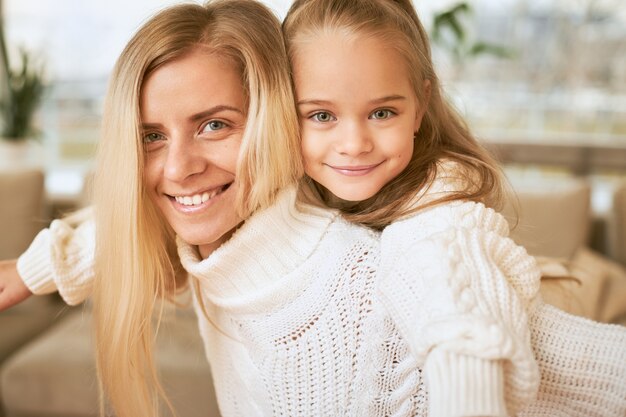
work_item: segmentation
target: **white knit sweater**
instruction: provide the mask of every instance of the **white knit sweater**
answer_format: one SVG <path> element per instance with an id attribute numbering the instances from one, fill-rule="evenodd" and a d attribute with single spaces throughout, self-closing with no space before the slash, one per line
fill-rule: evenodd
<path id="1" fill-rule="evenodd" d="M 539 374 L 531 347 L 528 314 L 538 303 L 540 272 L 533 257 L 508 238 L 508 223 L 501 215 L 479 203 L 458 200 L 429 207 L 390 225 L 383 232 L 381 237 L 380 294 L 384 302 L 420 364 L 425 363 L 425 372 L 428 378 L 432 412 L 436 415 L 505 415 L 516 412 L 535 398 L 539 382 Z M 415 198 L 415 204 L 419 206 L 468 188 L 468 182 L 456 162 L 441 160 L 435 181 Z M 503 398 L 506 403 L 495 404 L 496 398 Z M 451 397 L 462 401 L 448 401 Z"/>
<path id="2" fill-rule="evenodd" d="M 500 397 L 483 398 L 471 382 L 442 386 L 438 384 L 454 381 L 454 369 L 459 369 L 458 377 L 498 384 L 502 377 L 499 363 L 504 365 L 504 392 L 516 402 L 514 387 L 531 387 L 535 370 L 532 358 L 526 358 L 524 314 L 517 323 L 514 316 L 519 307 L 528 307 L 530 339 L 542 375 L 538 396 L 518 414 L 522 416 L 626 416 L 626 329 L 572 317 L 540 302 L 535 296 L 536 284 L 528 285 L 525 273 L 533 267 L 516 259 L 527 255 L 515 247 L 485 244 L 473 246 L 467 258 L 453 249 L 455 240 L 465 247 L 468 238 L 455 229 L 455 239 L 448 233 L 422 233 L 421 244 L 405 256 L 411 263 L 386 264 L 389 259 L 404 257 L 390 256 L 385 233 L 381 240 L 372 232 L 345 222 L 331 211 L 295 204 L 295 191 L 286 190 L 274 206 L 250 218 L 224 246 L 202 261 L 194 248 L 179 242 L 179 252 L 185 268 L 198 279 L 202 303 L 196 303 L 200 327 L 215 381 L 221 411 L 224 416 L 388 416 L 467 415 L 484 410 L 503 412 Z M 54 231 L 67 229 L 56 224 L 38 238 L 18 262 L 19 273 L 36 293 L 57 288 L 68 302 L 77 302 L 89 295 L 92 270 L 84 263 L 72 261 L 90 248 L 85 239 L 68 254 L 73 241 L 67 233 L 60 240 Z M 482 296 L 479 276 L 486 272 L 511 279 L 513 285 L 491 284 L 498 297 Z M 502 223 L 494 213 L 485 211 L 495 221 L 478 223 L 487 235 L 504 241 Z M 454 220 L 467 219 L 467 203 L 447 205 Z M 451 268 L 454 259 L 463 259 L 463 273 L 456 275 Z M 417 274 L 406 274 L 405 265 L 418 264 Z M 427 395 L 426 378 L 430 391 L 450 394 Z M 56 266 L 47 271 L 40 259 Z M 451 405 L 453 395 L 466 398 Z M 440 284 L 428 280 L 441 274 Z M 435 251 L 424 251 L 432 240 Z M 76 232 L 94 233 L 84 226 Z"/>

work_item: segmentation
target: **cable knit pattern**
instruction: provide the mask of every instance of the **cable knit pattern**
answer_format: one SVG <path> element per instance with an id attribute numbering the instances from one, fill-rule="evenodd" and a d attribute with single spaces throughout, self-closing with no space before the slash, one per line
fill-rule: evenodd
<path id="1" fill-rule="evenodd" d="M 72 221 L 54 220 L 48 229 L 44 229 L 38 234 L 25 253 L 18 258 L 17 267 L 18 272 L 27 286 L 34 294 L 41 295 L 57 291 L 68 305 L 76 305 L 82 302 L 91 294 L 94 273 L 93 269 L 95 249 L 95 227 L 92 217 L 92 209 L 86 209 L 72 217 Z"/>
<path id="2" fill-rule="evenodd" d="M 422 210 L 387 227 L 381 236 L 381 295 L 404 336 L 408 339 L 413 353 L 429 374 L 438 375 L 430 386 L 432 407 L 442 405 L 443 409 L 430 409 L 436 415 L 455 415 L 464 410 L 456 410 L 454 402 L 445 402 L 452 390 L 462 396 L 462 403 L 476 403 L 471 408 L 477 414 L 502 415 L 515 412 L 535 398 L 539 382 L 539 373 L 531 348 L 526 312 L 537 299 L 540 282 L 540 273 L 533 258 L 508 238 L 508 224 L 502 216 L 482 204 L 464 201 L 453 201 Z M 434 200 L 465 187 L 452 162 L 442 162 L 433 185 L 418 197 L 416 204 Z M 493 401 L 503 390 L 501 376 L 497 369 L 499 360 L 503 360 L 505 405 Z M 476 384 L 476 374 L 482 375 L 481 384 Z M 433 356 L 439 349 L 445 352 Z"/>
<path id="3" fill-rule="evenodd" d="M 436 387 L 463 386 L 469 398 L 483 394 L 485 404 L 475 411 L 492 415 L 506 415 L 507 410 L 489 403 L 489 398 L 497 398 L 502 389 L 497 374 L 481 373 L 485 379 L 482 384 L 476 384 L 476 363 L 467 363 L 467 372 L 462 371 L 463 365 L 450 353 L 493 361 L 504 360 L 504 391 L 509 414 L 535 398 L 540 376 L 531 350 L 526 312 L 538 291 L 540 280 L 539 272 L 532 257 L 506 237 L 506 221 L 493 211 L 480 204 L 465 202 L 453 202 L 429 209 L 412 217 L 395 223 L 383 231 L 381 242 L 381 295 L 419 362 L 428 367 L 427 355 L 434 350 L 443 349 L 449 354 L 437 367 L 442 379 Z M 432 403 L 446 406 L 435 415 L 454 415 L 457 411 L 449 409 L 444 399 L 448 394 L 431 386 Z M 473 386 L 479 392 L 470 392 Z M 441 401 L 434 400 L 441 395 Z"/>

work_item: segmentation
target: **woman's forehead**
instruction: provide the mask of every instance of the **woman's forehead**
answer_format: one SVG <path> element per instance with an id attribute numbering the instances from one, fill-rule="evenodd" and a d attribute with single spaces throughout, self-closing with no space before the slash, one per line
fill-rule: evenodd
<path id="1" fill-rule="evenodd" d="M 218 106 L 226 106 L 235 108 L 245 111 L 246 103 L 244 88 L 239 67 L 230 58 L 214 53 L 207 53 L 203 50 L 194 50 L 156 68 L 144 81 L 140 101 L 142 119 L 149 119 L 156 115 L 164 115 L 166 111 L 177 113 L 203 111 L 207 108 Z"/>

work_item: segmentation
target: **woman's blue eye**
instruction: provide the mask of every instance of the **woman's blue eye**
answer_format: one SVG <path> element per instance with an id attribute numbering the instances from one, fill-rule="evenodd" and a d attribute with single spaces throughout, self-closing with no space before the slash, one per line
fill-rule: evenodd
<path id="1" fill-rule="evenodd" d="M 218 120 L 212 120 L 207 123 L 204 128 L 203 131 L 214 131 L 222 129 L 227 125 L 223 122 Z"/>
<path id="2" fill-rule="evenodd" d="M 145 134 L 143 137 L 143 142 L 146 143 L 152 143 L 160 140 L 164 137 L 162 135 L 158 133 L 153 132 L 151 133 Z"/>
<path id="3" fill-rule="evenodd" d="M 335 120 L 335 119 L 330 113 L 326 112 L 317 112 L 310 117 L 314 119 L 314 120 L 318 122 L 325 123 Z"/>
<path id="4" fill-rule="evenodd" d="M 373 112 L 370 116 L 371 119 L 380 119 L 380 120 L 389 118 L 394 114 L 392 111 L 385 109 L 381 109 Z"/>

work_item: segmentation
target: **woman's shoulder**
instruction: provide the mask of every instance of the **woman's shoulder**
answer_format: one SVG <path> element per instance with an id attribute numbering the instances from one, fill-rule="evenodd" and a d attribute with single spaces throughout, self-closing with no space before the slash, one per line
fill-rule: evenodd
<path id="1" fill-rule="evenodd" d="M 441 203 L 415 212 L 387 226 L 382 233 L 382 240 L 392 239 L 396 240 L 405 236 L 413 240 L 431 239 L 438 235 L 451 230 L 472 230 L 479 233 L 494 233 L 502 237 L 509 237 L 509 224 L 503 216 L 492 208 L 486 207 L 483 203 L 465 200 L 455 200 Z"/>
<path id="2" fill-rule="evenodd" d="M 477 179 L 459 162 L 449 159 L 440 159 L 436 165 L 436 172 L 432 181 L 415 195 L 412 204 L 413 209 L 409 210 L 407 214 L 387 227 L 382 234 L 393 234 L 405 232 L 412 233 L 416 232 L 425 237 L 448 228 L 476 228 L 493 231 L 503 236 L 508 236 L 509 228 L 508 223 L 501 214 L 491 208 L 486 207 L 484 203 L 470 200 L 461 196 L 476 187 Z"/>
<path id="3" fill-rule="evenodd" d="M 433 180 L 415 195 L 415 204 L 419 205 L 423 205 L 454 193 L 458 193 L 463 192 L 474 187 L 476 180 L 468 169 L 460 163 L 451 159 L 444 158 L 437 161 Z"/>

